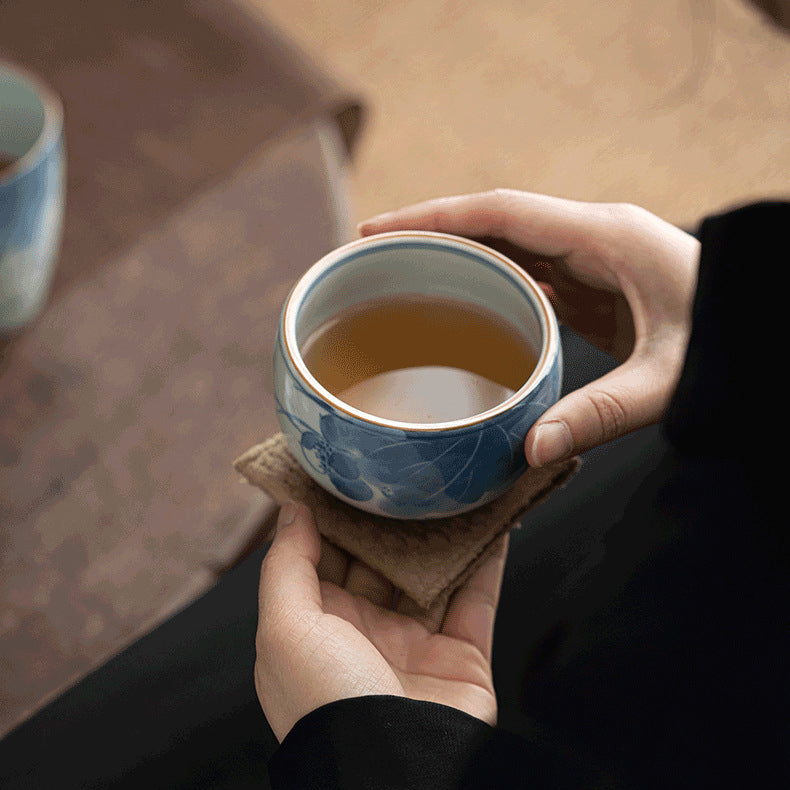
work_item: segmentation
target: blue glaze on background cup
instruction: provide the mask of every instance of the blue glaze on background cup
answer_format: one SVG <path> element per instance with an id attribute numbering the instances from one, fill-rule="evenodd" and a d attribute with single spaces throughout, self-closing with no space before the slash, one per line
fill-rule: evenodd
<path id="1" fill-rule="evenodd" d="M 356 240 L 328 254 L 306 272 L 287 298 L 279 323 L 274 356 L 274 379 L 278 418 L 292 454 L 315 481 L 338 498 L 368 512 L 401 519 L 425 519 L 455 515 L 477 507 L 504 493 L 527 468 L 523 444 L 530 427 L 559 397 L 562 375 L 562 356 L 557 321 L 550 304 L 538 285 L 519 267 L 500 253 L 468 239 L 433 232 L 398 231 Z M 523 387 L 497 407 L 469 418 L 445 423 L 413 424 L 383 419 L 354 409 L 323 388 L 307 369 L 298 346 L 331 316 L 369 299 L 400 293 L 421 294 L 473 301 L 498 313 L 523 330 L 538 352 L 538 366 Z"/>
<path id="2" fill-rule="evenodd" d="M 0 330 L 16 329 L 32 321 L 40 311 L 46 299 L 60 247 L 65 197 L 65 160 L 62 104 L 57 96 L 35 76 L 16 66 L 0 61 L 0 152 L 11 155 L 15 160 L 11 166 L 0 171 Z"/>

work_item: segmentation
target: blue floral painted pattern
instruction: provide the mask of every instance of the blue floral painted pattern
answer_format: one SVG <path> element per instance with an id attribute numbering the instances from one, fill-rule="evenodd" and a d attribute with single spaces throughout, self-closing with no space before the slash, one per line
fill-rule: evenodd
<path id="1" fill-rule="evenodd" d="M 522 443 L 530 426 L 557 397 L 560 379 L 558 374 L 547 377 L 537 398 L 502 415 L 489 426 L 430 433 L 414 432 L 368 425 L 349 416 L 333 411 L 290 377 L 286 385 L 288 408 L 277 398 L 278 415 L 285 434 L 298 445 L 305 462 L 316 475 L 326 477 L 339 494 L 363 508 L 381 512 L 400 518 L 421 518 L 427 514 L 460 512 L 488 500 L 506 489 L 527 468 Z"/>

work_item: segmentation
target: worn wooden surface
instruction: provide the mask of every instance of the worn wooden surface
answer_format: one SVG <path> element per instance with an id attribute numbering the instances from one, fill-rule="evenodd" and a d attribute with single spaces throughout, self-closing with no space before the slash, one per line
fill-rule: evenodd
<path id="1" fill-rule="evenodd" d="M 45 313 L 27 331 L 5 340 L 0 361 L 0 736 L 56 693 L 211 585 L 246 549 L 272 507 L 267 499 L 240 480 L 230 465 L 241 451 L 277 430 L 271 395 L 271 353 L 276 319 L 287 290 L 310 263 L 343 240 L 348 232 L 334 171 L 343 155 L 330 102 L 338 98 L 334 88 L 300 75 L 284 55 L 272 61 L 248 32 L 234 39 L 195 12 L 208 4 L 173 3 L 185 21 L 158 28 L 131 10 L 128 37 L 117 30 L 80 64 L 69 54 L 61 72 L 54 57 L 31 65 L 54 81 L 65 98 L 70 162 L 67 225 L 58 280 Z M 0 47 L 8 44 L 8 27 L 0 26 Z M 266 79 L 273 80 L 279 93 L 265 94 Z M 81 30 L 74 18 L 64 32 Z M 152 11 L 168 4 L 140 4 Z"/>
<path id="2" fill-rule="evenodd" d="M 360 116 L 357 96 L 271 27 L 249 16 L 240 0 L 182 0 L 130 3 L 126 0 L 3 0 L 0 4 L 0 58 L 21 63 L 45 77 L 64 98 L 68 165 L 68 199 L 61 260 L 55 276 L 54 292 L 89 274 L 168 216 L 194 194 L 221 181 L 269 139 L 322 113 L 337 118 L 350 145 Z"/>
<path id="3" fill-rule="evenodd" d="M 695 227 L 704 215 L 756 198 L 790 196 L 790 89 L 790 2 L 784 0 L 615 0 L 547 2 L 443 0 L 332 0 L 249 0 L 305 44 L 318 50 L 330 64 L 361 79 L 374 107 L 354 169 L 355 204 L 360 219 L 427 198 L 506 186 L 586 201 L 633 202 L 682 227 Z M 760 7 L 773 11 L 776 24 Z"/>

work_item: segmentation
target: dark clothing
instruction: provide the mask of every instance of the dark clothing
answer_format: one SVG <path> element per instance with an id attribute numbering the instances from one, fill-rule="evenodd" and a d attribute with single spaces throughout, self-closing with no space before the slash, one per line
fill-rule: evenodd
<path id="1" fill-rule="evenodd" d="M 790 205 L 776 203 L 749 207 L 707 220 L 701 229 L 702 252 L 691 341 L 682 376 L 664 426 L 670 449 L 628 503 L 621 519 L 608 531 L 599 562 L 561 594 L 557 618 L 538 645 L 526 674 L 521 701 L 532 730 L 519 738 L 445 706 L 386 697 L 342 701 L 318 709 L 296 724 L 271 761 L 272 786 L 278 788 L 381 788 L 564 787 L 790 786 L 790 730 L 788 726 L 787 627 L 787 518 L 779 509 L 779 491 L 764 477 L 770 438 L 785 435 L 784 414 L 769 407 L 778 400 L 764 393 L 775 386 L 777 315 L 758 287 L 777 287 L 764 273 L 782 247 Z"/>
<path id="2" fill-rule="evenodd" d="M 642 430 L 585 454 L 587 462 L 565 489 L 529 513 L 512 536 L 496 627 L 493 667 L 500 712 L 497 729 L 450 707 L 392 697 L 367 697 L 328 704 L 300 720 L 279 749 L 256 700 L 252 674 L 260 553 L 247 561 L 202 598 L 86 678 L 0 742 L 0 788 L 266 788 L 268 761 L 274 788 L 542 788 L 790 787 L 785 635 L 787 631 L 787 518 L 777 513 L 781 488 L 770 476 L 770 450 L 786 433 L 778 395 L 781 362 L 779 292 L 771 273 L 788 257 L 781 250 L 790 204 L 764 203 L 705 220 L 700 232 L 703 247 L 692 337 L 684 371 L 665 424 Z M 563 327 L 566 374 L 564 393 L 597 377 L 615 364 Z"/>

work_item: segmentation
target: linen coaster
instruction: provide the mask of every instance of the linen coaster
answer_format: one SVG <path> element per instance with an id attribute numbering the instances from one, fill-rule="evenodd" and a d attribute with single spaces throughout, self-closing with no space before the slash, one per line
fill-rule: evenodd
<path id="1" fill-rule="evenodd" d="M 288 449 L 284 435 L 280 432 L 261 444 L 252 447 L 234 462 L 234 467 L 247 481 L 263 490 L 279 504 L 291 499 L 304 503 L 313 511 L 318 530 L 327 540 L 376 570 L 410 598 L 424 614 L 432 609 L 441 609 L 454 590 L 465 581 L 492 551 L 499 537 L 507 532 L 525 512 L 568 481 L 582 463 L 578 457 L 539 468 L 529 468 L 514 486 L 493 502 L 458 516 L 432 520 L 399 520 L 366 513 L 342 502 L 325 491 L 304 472 Z"/>

